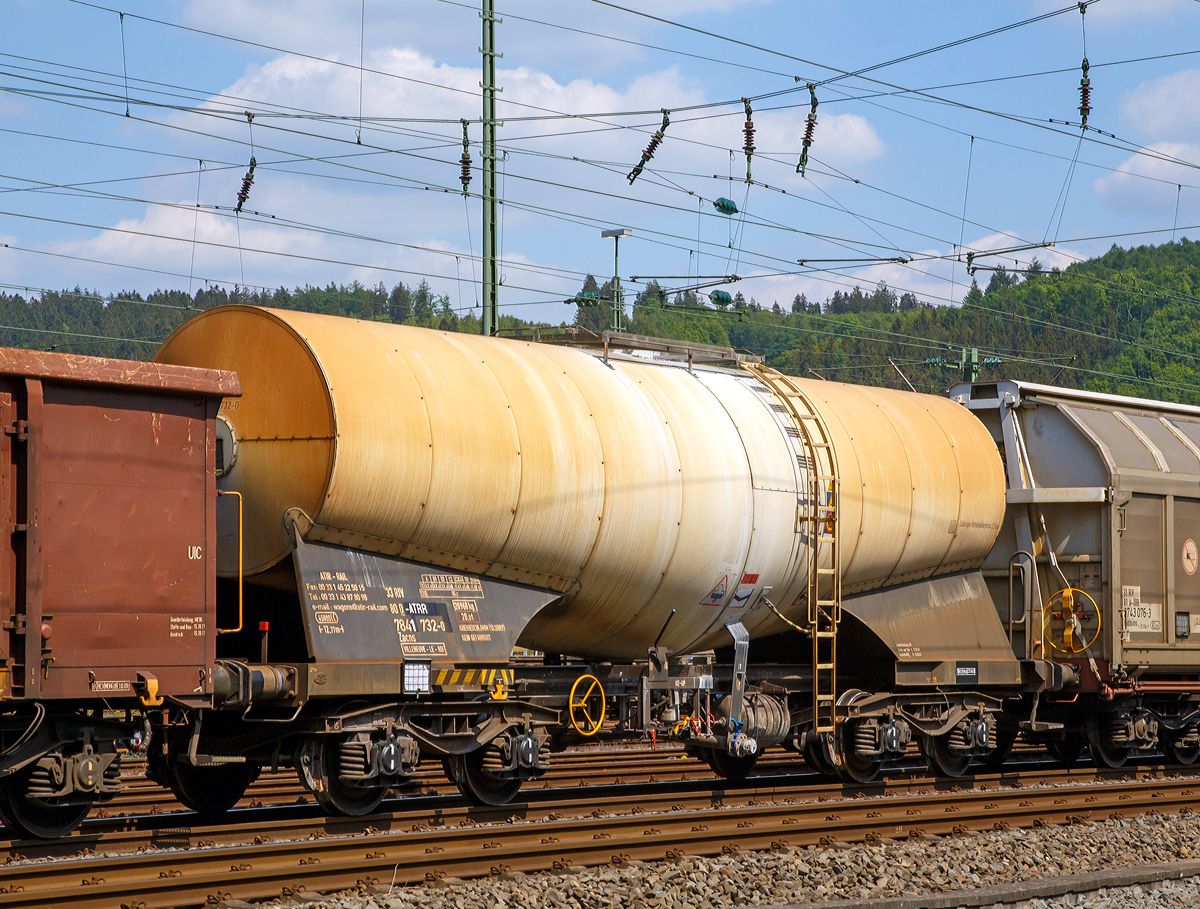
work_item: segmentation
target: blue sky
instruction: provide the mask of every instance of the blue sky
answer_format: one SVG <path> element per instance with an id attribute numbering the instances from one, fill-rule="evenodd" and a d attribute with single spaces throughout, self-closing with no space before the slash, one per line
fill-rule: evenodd
<path id="1" fill-rule="evenodd" d="M 1076 121 L 1083 31 L 1077 10 L 818 88 L 818 125 L 806 177 L 795 172 L 809 99 L 806 85 L 1067 7 L 1062 2 L 951 3 L 616 0 L 621 5 L 762 48 L 746 47 L 586 0 L 498 0 L 501 99 L 503 310 L 521 317 L 559 322 L 585 273 L 611 274 L 612 250 L 600 228 L 627 225 L 635 233 L 621 248 L 622 277 L 661 275 L 667 287 L 737 273 L 736 290 L 767 304 L 883 281 L 935 303 L 961 298 L 966 277 L 955 247 L 984 251 L 1057 239 L 1055 246 L 990 261 L 1066 264 L 1120 245 L 1168 241 L 1173 228 L 1200 225 L 1200 3 L 1190 0 L 1098 0 L 1084 16 L 1093 90 L 1090 125 L 1118 138 L 1050 124 L 1049 119 Z M 0 16 L 0 241 L 0 285 L 36 288 L 89 287 L 105 293 L 220 283 L 267 287 L 428 280 L 456 306 L 469 310 L 479 294 L 480 204 L 457 193 L 462 117 L 478 119 L 480 19 L 475 4 L 430 0 L 124 2 L 124 58 L 118 5 L 51 0 L 3 0 Z M 666 107 L 674 113 L 664 142 L 637 183 L 626 179 Z M 754 102 L 757 147 L 747 187 L 740 98 L 780 93 Z M 230 212 L 252 151 L 258 164 L 244 215 Z M 734 200 L 745 215 L 724 218 L 710 204 L 720 195 Z M 480 164 L 478 122 L 469 125 L 472 159 Z M 893 258 L 909 262 L 830 262 Z"/>

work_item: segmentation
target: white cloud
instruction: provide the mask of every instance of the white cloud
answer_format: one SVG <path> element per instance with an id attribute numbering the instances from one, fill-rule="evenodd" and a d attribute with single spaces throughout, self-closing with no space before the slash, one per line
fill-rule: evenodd
<path id="1" fill-rule="evenodd" d="M 841 165 L 858 164 L 881 157 L 886 152 L 886 146 L 870 122 L 859 114 L 847 113 L 843 114 L 820 114 L 818 120 L 810 153 L 810 161 L 836 161 Z M 755 115 L 755 120 L 758 131 L 757 143 L 760 148 L 780 156 L 798 155 L 805 130 L 806 110 Z"/>
<path id="2" fill-rule="evenodd" d="M 1035 257 L 1044 269 L 1058 268 L 1064 269 L 1073 264 L 1088 259 L 1087 255 L 1066 247 L 1046 247 L 1007 253 L 1002 256 L 977 256 L 977 264 L 991 266 L 1003 266 L 1009 270 L 1024 270 Z M 966 251 L 986 252 L 1026 245 L 1022 240 L 1016 238 L 1010 233 L 995 233 L 963 245 Z"/>
<path id="3" fill-rule="evenodd" d="M 503 89 L 497 111 L 504 120 L 500 140 L 521 135 L 573 132 L 622 121 L 606 118 L 604 123 L 581 119 L 521 120 L 558 113 L 591 114 L 634 109 L 676 108 L 704 102 L 703 93 L 684 78 L 677 67 L 642 74 L 621 90 L 583 77 L 563 84 L 544 72 L 527 67 L 497 71 L 497 82 Z M 448 65 L 410 48 L 390 48 L 374 52 L 369 59 L 373 68 L 397 78 L 366 73 L 363 86 L 363 114 L 368 118 L 479 119 L 480 106 L 477 68 Z M 343 126 L 329 128 L 328 134 L 352 139 L 358 110 L 359 72 L 327 62 L 281 57 L 253 69 L 226 90 L 226 95 L 255 100 L 262 106 L 275 104 L 347 118 Z M 444 136 L 451 145 L 460 141 L 457 123 L 396 125 L 402 134 Z M 626 141 L 610 133 L 588 140 L 590 152 L 602 146 L 625 152 Z M 395 147 L 396 132 L 374 129 L 368 123 L 363 140 Z M 280 124 L 265 115 L 256 122 L 256 130 Z M 242 139 L 246 133 L 239 122 L 230 134 Z M 472 141 L 479 142 L 479 124 L 472 124 Z"/>
<path id="4" fill-rule="evenodd" d="M 422 48 L 444 59 L 479 58 L 475 53 L 481 32 L 477 1 L 400 3 L 366 0 L 365 11 L 360 0 L 292 0 L 284 5 L 275 0 L 190 0 L 182 18 L 189 25 L 322 57 L 332 54 L 357 65 L 361 39 L 368 57 L 376 48 L 396 43 L 397 36 L 420 35 Z M 568 11 L 540 0 L 508 0 L 502 2 L 496 34 L 498 49 L 511 59 L 520 59 L 545 69 L 586 58 L 599 68 L 645 57 L 644 49 L 591 36 L 589 32 L 643 43 L 672 29 L 646 18 L 622 13 L 596 3 L 577 3 Z M 650 11 L 663 18 L 686 21 L 690 14 L 732 13 L 745 6 L 762 5 L 770 0 L 656 0 Z M 585 34 L 542 26 L 535 23 L 546 22 L 579 30 Z M 685 46 L 687 42 L 674 32 L 670 46 Z"/>
<path id="5" fill-rule="evenodd" d="M 1129 127 L 1157 141 L 1175 139 L 1200 140 L 1200 69 L 1188 69 L 1142 83 L 1137 88 L 1123 96 L 1120 101 L 1122 120 Z"/>
<path id="6" fill-rule="evenodd" d="M 370 243 L 293 229 L 247 217 L 242 218 L 240 237 L 236 220 L 207 211 L 195 212 L 189 200 L 176 203 L 179 207 L 152 206 L 140 217 L 126 218 L 88 238 L 39 244 L 46 252 L 163 271 L 175 274 L 135 278 L 132 283 L 186 288 L 189 274 L 194 274 L 193 288 L 202 286 L 206 280 L 229 286 L 244 279 L 251 288 L 289 287 L 332 279 L 344 284 L 356 280 L 366 286 L 417 283 L 427 276 L 435 292 L 449 294 L 452 306 L 471 306 L 477 296 L 471 284 L 481 276 L 480 264 L 471 257 L 479 254 L 477 234 L 473 251 L 469 251 L 462 211 L 450 222 L 434 217 L 397 226 L 387 223 L 394 210 L 390 199 L 321 188 L 304 192 L 308 203 L 318 209 L 334 204 L 350 208 L 376 231 L 375 236 L 396 241 Z M 501 270 L 506 288 L 530 288 L 541 299 L 554 298 L 563 279 L 549 269 L 561 264 L 545 265 L 518 252 L 504 250 Z M 107 287 L 122 284 L 121 271 L 110 266 L 71 266 L 77 282 Z M 266 208 L 278 203 L 279 198 L 301 195 L 297 180 L 272 174 L 258 200 Z M 0 276 L 6 276 L 6 265 L 16 274 L 17 257 L 5 257 L 0 248 Z M 458 233 L 462 238 L 461 246 L 447 241 Z"/>
<path id="7" fill-rule="evenodd" d="M 238 280 L 240 273 L 238 226 L 233 219 L 202 211 L 198 218 L 187 202 L 180 202 L 178 207 L 151 206 L 142 217 L 122 219 L 110 228 L 86 239 L 57 241 L 44 246 L 49 252 L 160 269 L 187 276 L 191 268 L 193 227 L 196 235 L 195 274 L 199 285 L 205 277 L 215 280 Z M 240 246 L 244 249 L 293 254 L 321 255 L 317 236 L 290 233 L 261 226 L 245 219 L 241 226 Z M 253 285 L 275 283 L 253 277 L 257 267 L 258 275 L 263 275 L 262 260 L 275 258 L 248 252 L 243 255 L 247 266 L 247 281 Z M 271 275 L 280 273 L 280 267 L 270 267 Z M 179 280 L 163 282 L 178 286 Z"/>
<path id="8" fill-rule="evenodd" d="M 825 127 L 821 136 L 821 152 L 826 158 L 853 163 L 870 160 L 882 156 L 885 151 L 885 146 L 872 125 L 865 118 L 855 114 L 843 114 L 839 115 L 828 115 L 818 122 L 818 129 Z M 817 147 L 814 141 L 813 149 Z"/>
<path id="9" fill-rule="evenodd" d="M 246 162 L 248 131 L 240 113 L 244 105 L 260 111 L 252 126 L 258 167 L 248 209 L 389 242 L 373 243 L 269 226 L 242 218 L 241 246 L 330 262 L 246 252 L 239 258 L 236 221 L 209 213 L 200 214 L 194 273 L 198 279 L 237 281 L 268 287 L 316 282 L 411 283 L 427 273 L 436 291 L 472 303 L 470 251 L 480 252 L 479 200 L 457 194 L 461 131 L 457 118 L 479 119 L 478 55 L 438 51 L 437 27 L 371 29 L 372 15 L 409 16 L 418 7 L 473 19 L 471 41 L 477 41 L 478 15 L 438 3 L 387 5 L 368 0 L 367 66 L 392 76 L 365 73 L 362 87 L 364 116 L 395 119 L 382 127 L 365 123 L 362 148 L 353 141 L 359 102 L 358 67 L 286 55 L 253 62 L 222 94 L 249 100 L 229 105 L 230 119 L 203 119 L 182 111 L 168 116 L 178 150 L 211 162 L 201 178 L 201 204 L 231 206 L 245 165 L 219 170 L 218 162 Z M 621 245 L 621 265 L 649 274 L 685 272 L 697 230 L 697 200 L 658 183 L 649 173 L 632 188 L 625 179 L 658 122 L 657 108 L 676 110 L 712 100 L 686 67 L 670 66 L 609 80 L 566 38 L 543 51 L 565 57 L 554 66 L 499 67 L 502 147 L 566 156 L 567 161 L 515 152 L 503 166 L 506 199 L 552 210 L 541 215 L 504 205 L 505 304 L 562 298 L 577 291 L 581 278 L 521 270 L 538 263 L 607 275 L 613 251 L 583 219 L 633 226 L 637 240 Z M 136 274 L 131 285 L 187 286 L 191 261 L 195 175 L 163 192 L 183 208 L 120 209 L 124 220 L 97 215 L 87 223 L 114 226 L 87 238 L 45 242 L 48 251 L 180 273 L 183 279 Z M 357 2 L 286 5 L 214 0 L 187 8 L 202 27 L 357 64 Z M 687 174 L 669 179 L 702 195 L 704 260 L 725 251 L 727 225 L 715 220 L 709 199 L 729 191 L 707 177 L 726 173 L 732 148 L 735 180 L 743 172 L 741 106 L 728 117 L 692 121 L 680 111 L 650 167 Z M 792 163 L 786 168 L 756 159 L 755 177 L 794 191 L 802 179 L 793 173 L 808 108 L 755 113 L 759 148 Z M 813 156 L 842 164 L 861 164 L 881 158 L 888 149 L 869 120 L 858 114 L 821 114 Z M 587 114 L 626 110 L 655 111 L 639 118 L 521 120 L 542 110 Z M 72 264 L 80 281 L 106 287 L 119 285 L 128 271 Z M 752 187 L 749 209 L 767 220 L 789 218 L 774 210 L 776 196 Z M 557 320 L 570 315 L 560 303 L 508 310 L 521 317 Z M 271 116 L 271 104 L 345 118 L 334 122 Z M 739 5 L 671 0 L 663 16 Z M 470 124 L 472 159 L 480 165 L 480 124 Z M 556 18 L 537 6 L 515 2 L 517 13 Z M 571 155 L 618 166 L 593 168 L 570 160 Z M 512 51 L 506 59 L 528 63 L 530 55 Z M 450 123 L 402 123 L 397 120 L 434 119 Z M 479 192 L 481 175 L 475 170 L 471 190 Z M 782 235 L 766 232 L 767 249 Z M 412 39 L 417 46 L 379 46 Z"/>
<path id="10" fill-rule="evenodd" d="M 590 114 L 633 109 L 680 108 L 707 102 L 707 97 L 674 67 L 642 74 L 621 88 L 583 77 L 563 84 L 541 70 L 523 67 L 497 72 L 506 99 L 530 106 L 505 105 L 500 141 L 515 152 L 506 165 L 508 196 L 529 204 L 601 218 L 630 219 L 630 210 L 618 202 L 624 196 L 691 208 L 695 203 L 655 184 L 649 174 L 631 190 L 623 177 L 637 161 L 659 117 L 579 119 L 519 120 L 545 109 Z M 281 179 L 265 162 L 279 154 L 259 151 L 260 169 L 254 199 L 261 210 L 336 227 L 350 209 L 355 231 L 425 244 L 424 237 L 460 233 L 466 247 L 461 199 L 450 195 L 413 196 L 401 180 L 336 167 L 326 172 L 381 181 L 376 194 L 392 203 L 356 198 L 363 188 L 319 182 L 320 196 L 310 185 L 264 198 L 263 190 Z M 372 66 L 416 81 L 367 76 L 364 94 L 366 116 L 418 118 L 478 117 L 478 72 L 472 67 L 453 67 L 406 47 L 375 51 Z M 325 62 L 280 58 L 254 68 L 228 90 L 227 94 L 342 114 L 357 109 L 358 73 Z M 362 141 L 413 153 L 344 159 L 345 164 L 441 186 L 456 186 L 461 136 L 457 123 L 447 124 L 395 124 L 400 133 L 367 127 Z M 650 168 L 701 174 L 725 173 L 729 148 L 735 149 L 735 175 L 742 170 L 742 111 L 732 116 L 690 121 L 688 111 L 676 115 Z M 858 114 L 823 115 L 814 148 L 827 159 L 856 165 L 880 157 L 887 149 L 870 122 Z M 318 155 L 353 153 L 353 122 L 328 125 L 303 124 L 304 130 L 319 129 L 347 144 L 332 148 L 326 140 L 296 137 L 270 128 L 294 124 L 263 117 L 254 123 L 258 145 Z M 799 153 L 805 110 L 755 114 L 759 148 L 794 162 Z M 510 258 L 523 255 L 534 261 L 565 254 L 561 246 L 538 244 L 536 253 L 522 244 L 522 227 L 536 217 L 535 232 L 542 233 L 552 223 L 514 207 L 509 213 Z M 632 224 L 678 230 L 677 223 L 660 221 L 674 216 L 638 206 Z M 789 168 L 772 167 L 770 182 L 792 187 L 802 182 Z M 425 231 L 418 236 L 407 218 L 396 219 L 396 209 L 420 209 Z M 512 274 L 509 284 L 543 289 L 561 284 Z M 568 159 L 572 156 L 617 163 L 612 169 L 584 168 Z M 609 195 L 589 198 L 559 187 L 591 187 Z M 479 125 L 471 124 L 472 158 L 479 163 Z M 245 125 L 235 122 L 224 127 L 232 138 L 245 139 Z M 525 155 L 525 148 L 567 156 L 565 161 Z M 694 187 L 709 198 L 725 192 L 704 181 Z M 232 199 L 239 173 L 224 176 L 225 194 Z M 421 84 L 433 82 L 472 94 L 432 91 Z M 640 126 L 637 131 L 610 128 L 612 123 Z M 593 264 L 567 261 L 557 264 L 592 269 Z M 704 237 L 711 241 L 712 226 L 705 222 Z M 765 162 L 756 165 L 756 176 L 764 175 Z"/>
<path id="11" fill-rule="evenodd" d="M 0 96 L 0 116 L 13 119 L 26 117 L 33 112 L 32 106 L 27 102 L 21 99 L 6 94 Z"/>
<path id="12" fill-rule="evenodd" d="M 1171 218 L 1178 196 L 1181 206 L 1186 205 L 1191 209 L 1200 191 L 1186 188 L 1181 195 L 1177 189 L 1178 184 L 1195 184 L 1197 169 L 1139 153 L 1130 157 L 1113 172 L 1097 178 L 1093 183 L 1093 191 L 1106 207 L 1122 213 L 1149 213 Z M 1195 165 L 1200 164 L 1200 144 L 1177 142 L 1161 142 L 1148 146 L 1148 150 L 1163 156 L 1177 158 Z M 1181 208 L 1180 217 L 1184 216 L 1185 209 Z"/>

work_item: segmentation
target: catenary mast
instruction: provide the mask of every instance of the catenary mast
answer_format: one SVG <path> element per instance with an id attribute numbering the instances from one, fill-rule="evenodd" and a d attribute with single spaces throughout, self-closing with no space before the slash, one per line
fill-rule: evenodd
<path id="1" fill-rule="evenodd" d="M 485 335 L 494 335 L 498 327 L 498 301 L 496 187 L 496 126 L 495 97 L 497 92 L 495 76 L 495 60 L 499 55 L 495 51 L 495 25 L 499 21 L 494 12 L 494 0 L 483 0 L 481 14 L 483 44 L 481 48 L 483 73 L 482 90 L 483 141 L 482 154 L 483 177 L 482 220 L 483 293 L 481 331 Z"/>

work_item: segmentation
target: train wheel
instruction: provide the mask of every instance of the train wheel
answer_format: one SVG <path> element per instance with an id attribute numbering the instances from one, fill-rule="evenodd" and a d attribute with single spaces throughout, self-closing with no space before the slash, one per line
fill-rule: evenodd
<path id="1" fill-rule="evenodd" d="M 449 756 L 444 763 L 449 777 L 457 786 L 464 797 L 474 805 L 483 806 L 498 806 L 506 804 L 514 798 L 520 789 L 522 783 L 521 779 L 504 779 L 496 776 L 484 768 L 486 747 L 465 754 Z"/>
<path id="2" fill-rule="evenodd" d="M 1093 760 L 1097 767 L 1107 767 L 1113 769 L 1120 768 L 1125 764 L 1130 752 L 1128 748 L 1115 746 L 1110 742 L 1101 740 L 1089 742 L 1089 749 Z"/>
<path id="3" fill-rule="evenodd" d="M 996 746 L 983 761 L 983 765 L 989 772 L 1001 772 L 1011 753 L 1020 732 L 1019 728 L 1015 726 L 1010 727 L 998 726 L 996 733 Z"/>
<path id="4" fill-rule="evenodd" d="M 1171 736 L 1164 735 L 1161 737 L 1164 756 L 1168 762 L 1187 765 L 1195 764 L 1200 755 L 1200 740 L 1193 737 L 1191 741 L 1184 743 L 1182 735 Z"/>
<path id="5" fill-rule="evenodd" d="M 921 750 L 926 760 L 927 766 L 936 773 L 948 777 L 956 778 L 965 775 L 971 763 L 971 756 L 952 750 L 949 746 L 949 734 L 937 736 L 921 736 Z"/>
<path id="6" fill-rule="evenodd" d="M 248 763 L 232 763 L 199 767 L 176 762 L 168 770 L 168 785 L 175 796 L 183 805 L 203 816 L 212 817 L 222 815 L 232 808 L 244 795 L 249 785 L 258 775 L 259 766 Z"/>
<path id="7" fill-rule="evenodd" d="M 839 730 L 841 762 L 836 766 L 836 772 L 843 782 L 864 784 L 872 782 L 878 775 L 883 765 L 883 757 L 869 758 L 858 755 L 855 751 L 854 744 L 855 730 L 861 721 L 846 720 L 842 723 Z"/>
<path id="8" fill-rule="evenodd" d="M 1059 763 L 1067 767 L 1072 766 L 1077 763 L 1086 746 L 1086 741 L 1082 735 L 1076 732 L 1066 733 L 1063 739 L 1052 739 L 1046 742 L 1045 746 L 1050 755 Z"/>
<path id="9" fill-rule="evenodd" d="M 8 777 L 0 786 L 0 816 L 9 830 L 24 838 L 54 839 L 67 835 L 78 827 L 91 811 L 93 804 L 91 800 L 81 803 L 57 806 L 27 795 L 29 780 L 34 768 L 30 766 Z"/>
<path id="10" fill-rule="evenodd" d="M 354 786 L 341 779 L 339 772 L 343 737 L 327 735 L 305 742 L 301 758 L 312 778 L 311 788 L 318 803 L 327 815 L 356 817 L 375 812 L 390 788 L 384 785 L 368 786 Z M 302 772 L 302 780 L 309 785 Z"/>
<path id="11" fill-rule="evenodd" d="M 810 732 L 806 737 L 806 742 L 803 754 L 806 764 L 815 772 L 823 776 L 832 777 L 837 776 L 837 765 L 833 756 L 833 748 L 832 737 L 829 733 L 818 734 Z"/>
<path id="12" fill-rule="evenodd" d="M 739 782 L 745 779 L 758 760 L 758 754 L 742 757 L 737 757 L 719 749 L 710 748 L 701 756 L 715 774 L 725 780 Z"/>

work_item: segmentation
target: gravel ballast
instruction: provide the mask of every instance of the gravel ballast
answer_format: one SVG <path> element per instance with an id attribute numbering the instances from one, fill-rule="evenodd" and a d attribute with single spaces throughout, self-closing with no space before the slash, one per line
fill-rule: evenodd
<path id="1" fill-rule="evenodd" d="M 382 887 L 377 895 L 340 894 L 302 902 L 292 896 L 290 905 L 310 909 L 474 909 L 603 909 L 698 909 L 729 906 L 777 906 L 860 899 L 867 906 L 890 898 L 968 891 L 991 885 L 1040 880 L 1192 859 L 1200 855 L 1200 815 L 1151 813 L 1128 819 L 940 837 L 928 836 L 873 844 L 791 847 L 779 852 L 735 853 L 711 858 L 686 857 L 673 861 L 578 869 L 569 873 L 508 874 L 479 880 L 444 879 L 417 886 Z M 1200 903 L 1200 877 L 1139 887 L 1112 887 L 1080 897 L 1022 900 L 1024 906 L 1079 905 L 1105 909 L 1189 905 Z"/>

